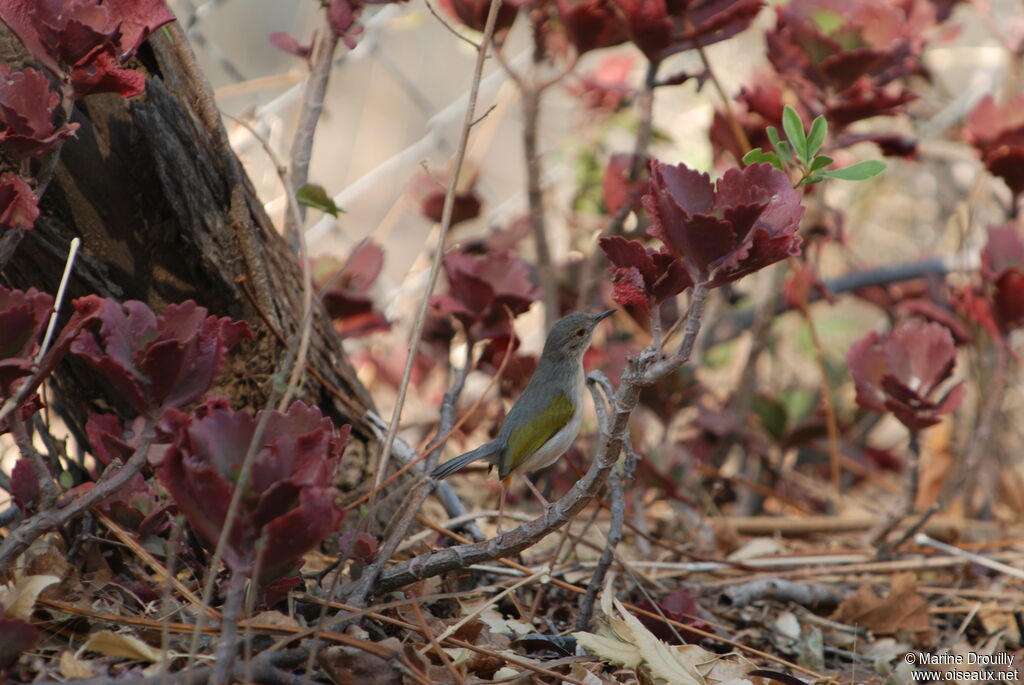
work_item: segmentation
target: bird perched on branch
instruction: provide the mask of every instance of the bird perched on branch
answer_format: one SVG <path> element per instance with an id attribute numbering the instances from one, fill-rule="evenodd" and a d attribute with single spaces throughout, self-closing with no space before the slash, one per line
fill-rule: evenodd
<path id="1" fill-rule="evenodd" d="M 508 413 L 496 438 L 437 467 L 430 474 L 431 478 L 444 479 L 473 462 L 484 460 L 497 467 L 502 484 L 499 518 L 499 531 L 505 496 L 512 475 L 535 471 L 551 465 L 568 450 L 578 435 L 582 422 L 585 382 L 582 360 L 597 324 L 616 310 L 608 310 L 596 315 L 580 312 L 571 313 L 556 322 L 548 334 L 537 368 L 525 389 Z"/>

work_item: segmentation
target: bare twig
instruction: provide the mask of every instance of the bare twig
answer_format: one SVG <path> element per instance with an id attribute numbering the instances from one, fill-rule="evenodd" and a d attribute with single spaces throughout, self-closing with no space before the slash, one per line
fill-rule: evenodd
<path id="1" fill-rule="evenodd" d="M 290 153 L 291 166 L 287 187 L 293 193 L 307 183 L 314 138 L 317 125 L 323 109 L 324 99 L 328 84 L 334 55 L 339 38 L 327 20 L 322 37 L 318 43 L 312 66 L 311 72 L 305 87 L 302 105 L 299 113 L 297 126 Z M 299 235 L 302 231 L 306 208 L 299 206 L 297 216 L 289 215 L 286 221 L 285 236 L 294 252 L 299 250 Z M 258 140 L 255 131 L 251 131 Z"/>
<path id="2" fill-rule="evenodd" d="M 917 497 L 920 467 L 920 446 L 919 433 L 911 430 L 908 448 L 908 459 L 906 481 L 904 488 L 904 493 L 897 505 L 891 510 L 869 534 L 867 542 L 873 546 L 878 546 L 876 557 L 881 560 L 886 558 L 891 549 L 888 545 L 884 544 L 885 539 L 897 526 L 901 521 L 913 511 Z"/>
<path id="3" fill-rule="evenodd" d="M 616 548 L 621 539 L 625 508 L 625 503 L 622 480 L 618 469 L 613 469 L 609 476 L 609 485 L 611 492 L 611 521 L 605 547 L 602 551 L 595 569 L 587 586 L 587 592 L 580 600 L 576 624 L 577 630 L 587 630 L 593 615 L 594 606 L 598 593 L 604 585 L 604 580 L 613 559 Z M 609 403 L 615 395 L 598 380 L 589 379 L 588 387 L 591 392 L 602 433 L 608 430 L 608 422 L 606 399 Z M 607 393 L 607 398 L 600 393 L 598 389 L 603 389 Z M 628 436 L 623 444 L 628 444 Z"/>
<path id="4" fill-rule="evenodd" d="M 56 501 L 59 491 L 48 466 L 43 458 L 35 447 L 27 427 L 17 411 L 9 416 L 8 424 L 16 445 L 22 457 L 28 460 L 35 472 L 36 478 L 40 492 L 40 499 L 38 505 L 40 511 L 51 508 Z"/>
<path id="5" fill-rule="evenodd" d="M 797 306 L 806 322 L 816 363 L 820 372 L 822 405 L 825 413 L 829 448 L 829 453 L 833 490 L 833 511 L 838 514 L 840 510 L 842 497 L 841 482 L 841 460 L 839 450 L 839 436 L 831 385 L 821 340 L 807 300 L 807 288 L 797 288 Z M 789 258 L 790 271 L 794 276 L 798 276 L 800 267 L 797 257 Z"/>
<path id="6" fill-rule="evenodd" d="M 419 308 L 408 348 L 408 355 L 390 423 L 380 450 L 374 483 L 375 490 L 383 480 L 397 432 L 415 360 L 415 353 L 422 335 L 431 295 L 440 270 L 446 237 L 451 224 L 458 178 L 464 161 L 470 131 L 475 118 L 476 102 L 488 46 L 493 36 L 500 0 L 491 0 L 486 24 L 475 66 L 466 110 L 444 203 L 437 241 L 423 297 Z M 373 507 L 373 498 L 369 505 Z"/>
<path id="7" fill-rule="evenodd" d="M 955 557 L 975 563 L 1018 579 L 1024 579 L 1024 572 L 1019 568 L 1007 565 L 989 558 L 936 540 L 923 533 L 918 533 L 914 538 L 915 544 L 932 547 Z"/>
<path id="8" fill-rule="evenodd" d="M 843 595 L 826 586 L 795 582 L 773 578 L 762 578 L 739 585 L 730 586 L 719 595 L 718 602 L 722 607 L 737 608 L 746 606 L 754 602 L 767 599 L 783 602 L 791 602 L 807 607 L 821 610 L 835 607 L 844 599 Z"/>
<path id="9" fill-rule="evenodd" d="M 40 536 L 65 524 L 117 492 L 147 464 L 147 456 L 153 440 L 153 422 L 148 419 L 142 430 L 138 446 L 133 454 L 124 465 L 116 466 L 112 463 L 100 477 L 93 488 L 61 508 L 53 507 L 40 512 L 25 521 L 0 543 L 0 576 L 5 575 L 13 562 Z"/>
<path id="10" fill-rule="evenodd" d="M 215 685 L 225 685 L 230 681 L 237 653 L 238 631 L 238 620 L 241 614 L 245 592 L 245 576 L 233 569 L 227 586 L 224 606 L 222 614 L 221 632 L 216 648 L 214 668 L 211 677 L 211 682 Z"/>

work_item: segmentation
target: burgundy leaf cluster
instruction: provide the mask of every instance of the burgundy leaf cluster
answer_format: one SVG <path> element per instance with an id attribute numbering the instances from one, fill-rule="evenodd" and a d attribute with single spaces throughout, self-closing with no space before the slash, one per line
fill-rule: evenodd
<path id="1" fill-rule="evenodd" d="M 618 15 L 615 5 L 608 0 L 556 0 L 556 7 L 559 19 L 568 40 L 574 47 L 578 55 L 589 51 L 623 43 L 627 38 L 625 28 Z"/>
<path id="2" fill-rule="evenodd" d="M 506 309 L 514 316 L 524 313 L 540 295 L 539 289 L 532 283 L 530 267 L 523 259 L 508 251 L 491 252 L 481 257 L 475 256 L 465 251 L 455 251 L 443 258 L 449 294 L 433 296 L 432 303 L 435 309 L 453 316 L 461 322 L 469 338 L 474 341 L 510 335 L 511 321 Z"/>
<path id="3" fill-rule="evenodd" d="M 800 192 L 793 189 L 785 173 L 767 164 L 751 165 L 742 170 L 729 169 L 715 186 L 708 176 L 681 165 L 673 166 L 652 160 L 649 192 L 642 199 L 651 222 L 648 232 L 663 242 L 669 254 L 680 261 L 690 282 L 715 287 L 730 282 L 788 257 L 800 255 L 801 239 L 796 233 L 803 213 Z"/>
<path id="4" fill-rule="evenodd" d="M 726 150 L 738 161 L 751 148 L 769 149 L 765 128 L 772 125 L 781 131 L 782 109 L 787 103 L 795 108 L 804 122 L 824 114 L 834 135 L 841 132 L 851 123 L 870 117 L 896 114 L 916 96 L 898 83 L 899 79 L 914 73 L 925 74 L 921 59 L 928 30 L 946 15 L 929 0 L 865 0 L 859 3 L 842 0 L 797 0 L 778 7 L 776 27 L 766 35 L 769 60 L 772 68 L 759 71 L 754 81 L 737 96 L 733 115 L 750 144 L 749 148 L 735 135 L 726 112 L 717 110 L 711 130 L 712 144 L 719 158 Z M 866 139 L 876 142 L 885 154 L 905 156 L 914 154 L 917 142 L 881 132 Z M 851 139 L 842 144 L 852 144 L 860 139 Z"/>
<path id="5" fill-rule="evenodd" d="M 99 331 L 84 330 L 72 341 L 71 350 L 91 364 L 138 414 L 156 419 L 168 408 L 179 408 L 198 400 L 208 389 L 222 366 L 225 353 L 245 337 L 252 337 L 247 324 L 207 315 L 207 310 L 191 300 L 168 306 L 163 315 L 157 316 L 141 301 L 129 301 L 122 304 L 92 295 L 75 301 L 76 312 L 90 311 L 93 319 L 99 322 Z"/>
<path id="6" fill-rule="evenodd" d="M 612 299 L 621 306 L 633 305 L 647 312 L 669 298 L 678 294 L 693 284 L 683 263 L 665 249 L 655 251 L 637 242 L 618 236 L 607 236 L 600 239 L 599 244 L 613 266 L 613 284 Z"/>
<path id="7" fill-rule="evenodd" d="M 893 114 L 915 97 L 911 92 L 894 84 L 897 79 L 922 70 L 920 59 L 924 45 L 923 34 L 936 23 L 935 8 L 925 0 L 908 0 L 904 2 L 873 0 L 851 3 L 840 0 L 796 0 L 779 9 L 777 27 L 767 35 L 769 60 L 782 79 L 795 91 L 798 99 L 815 114 L 825 114 L 833 130 L 837 131 L 855 121 L 873 116 Z"/>
<path id="8" fill-rule="evenodd" d="M 964 286 L 955 296 L 956 303 L 969 319 L 982 326 L 996 344 L 1004 344 L 1006 335 L 1024 325 L 1024 244 L 1014 224 L 1001 225 L 988 228 L 988 240 L 981 256 L 981 286 Z"/>
<path id="9" fill-rule="evenodd" d="M 448 13 L 462 24 L 471 29 L 482 32 L 486 25 L 486 21 L 490 5 L 490 0 L 440 0 L 440 4 Z M 503 0 L 498 9 L 498 14 L 496 18 L 495 33 L 497 34 L 508 30 L 514 21 L 522 3 Z"/>
<path id="10" fill-rule="evenodd" d="M 410 191 L 415 200 L 419 203 L 421 214 L 437 224 L 442 221 L 446 194 L 451 175 L 447 169 L 436 174 L 424 173 L 417 175 L 410 185 Z M 480 215 L 482 203 L 475 189 L 478 176 L 477 172 L 463 170 L 457 182 L 453 202 L 451 226 L 476 218 Z"/>
<path id="11" fill-rule="evenodd" d="M 746 29 L 760 11 L 763 0 L 609 0 L 618 10 L 627 37 L 652 62 L 659 62 L 673 54 L 699 46 L 706 46 L 729 38 Z"/>
<path id="12" fill-rule="evenodd" d="M 987 169 L 994 175 L 1003 179 L 1011 190 L 1015 203 L 1024 189 L 1024 93 L 1001 105 L 996 103 L 992 96 L 987 96 L 980 101 L 968 116 L 966 121 L 965 136 L 978 150 Z"/>
<path id="13" fill-rule="evenodd" d="M 251 575 L 260 558 L 259 582 L 267 582 L 289 571 L 302 555 L 337 529 L 345 513 L 336 501 L 337 492 L 330 485 L 349 435 L 350 425 L 336 433 L 330 420 L 316 408 L 297 401 L 285 412 L 263 410 L 254 416 L 247 411 L 233 411 L 225 400 L 210 400 L 189 415 L 172 409 L 163 422 L 175 438 L 157 469 L 158 476 L 198 534 L 210 545 L 215 545 L 227 521 L 228 507 L 237 486 L 241 465 L 253 441 L 257 440 L 250 478 L 245 486 L 225 549 L 224 560 L 234 572 Z M 264 429 L 257 435 L 257 425 Z"/>
<path id="14" fill-rule="evenodd" d="M 32 288 L 26 291 L 9 290 L 0 285 L 0 398 L 6 399 L 14 394 L 16 381 L 32 373 L 35 365 L 35 358 L 42 333 L 47 323 L 52 310 L 53 298 L 48 294 Z"/>
<path id="15" fill-rule="evenodd" d="M 12 71 L 8 65 L 0 63 L 0 142 L 20 155 L 39 155 L 51 149 L 63 138 L 73 134 L 79 124 L 66 124 L 58 127 L 53 124 L 54 112 L 61 99 L 59 94 L 51 89 L 49 80 L 42 71 L 29 67 L 19 71 Z"/>
<path id="16" fill-rule="evenodd" d="M 112 92 L 128 97 L 140 94 L 145 88 L 145 78 L 141 73 L 122 67 L 154 30 L 175 19 L 162 0 L 11 0 L 0 5 L 0 17 L 16 33 L 35 60 L 55 74 L 67 74 L 76 97 L 99 92 Z"/>
<path id="17" fill-rule="evenodd" d="M 863 408 L 880 412 L 890 412 L 913 433 L 940 422 L 942 416 L 957 410 L 963 399 L 965 387 L 962 381 L 945 391 L 941 388 L 952 373 L 956 358 L 956 348 L 949 330 L 940 324 L 913 321 L 903 323 L 887 335 L 872 332 L 854 344 L 847 353 L 847 363 L 855 383 L 857 403 Z"/>
<path id="18" fill-rule="evenodd" d="M 374 309 L 374 302 L 369 292 L 383 268 L 384 250 L 376 243 L 366 240 L 356 246 L 342 265 L 329 258 L 319 258 L 314 265 L 314 282 L 320 292 L 320 296 L 338 334 L 343 338 L 361 337 L 377 331 L 388 330 L 390 325 L 381 313 Z"/>

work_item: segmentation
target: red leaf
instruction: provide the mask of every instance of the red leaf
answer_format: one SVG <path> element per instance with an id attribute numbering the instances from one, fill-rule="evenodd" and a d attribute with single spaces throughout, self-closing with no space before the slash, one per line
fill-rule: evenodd
<path id="1" fill-rule="evenodd" d="M 0 5 L 0 16 L 18 36 L 35 59 L 56 74 L 66 71 L 70 74 L 76 96 L 97 92 L 115 92 L 126 96 L 140 93 L 144 87 L 144 78 L 141 74 L 120 68 L 120 64 L 133 55 L 150 33 L 174 18 L 162 0 L 11 0 Z"/>
<path id="2" fill-rule="evenodd" d="M 39 637 L 39 631 L 30 623 L 21 619 L 3 618 L 2 605 L 0 605 L 0 673 L 14 665 L 22 652 L 34 647 Z"/>
<path id="3" fill-rule="evenodd" d="M 29 66 L 21 71 L 13 71 L 5 64 L 0 64 L 0 142 L 22 155 L 40 155 L 51 149 L 65 137 L 74 134 L 79 124 L 66 124 L 58 128 L 53 125 L 54 111 L 60 101 L 58 93 L 50 89 L 50 83 L 44 73 Z M 13 174 L 5 173 L 4 177 L 18 178 Z"/>
<path id="4" fill-rule="evenodd" d="M 313 40 L 307 45 L 302 45 L 292 36 L 286 32 L 275 32 L 270 34 L 269 39 L 271 43 L 280 49 L 290 54 L 294 55 L 303 59 L 308 60 L 312 54 Z"/>
<path id="5" fill-rule="evenodd" d="M 651 305 L 656 305 L 690 287 L 692 283 L 682 263 L 666 253 L 655 252 L 636 242 L 617 236 L 600 238 L 599 244 L 614 266 L 613 275 L 614 287 L 612 296 L 614 301 L 623 305 L 629 304 L 638 306 L 648 312 Z"/>
<path id="6" fill-rule="evenodd" d="M 10 227 L 30 231 L 39 215 L 38 200 L 32 188 L 17 175 L 9 172 L 4 172 L 0 177 L 0 228 L 6 228 Z"/>
<path id="7" fill-rule="evenodd" d="M 766 164 L 753 165 L 741 170 L 731 170 L 719 181 L 716 193 L 706 174 L 700 174 L 680 165 L 673 167 L 654 161 L 652 165 L 651 191 L 642 199 L 652 221 L 648 233 L 660 239 L 685 266 L 689 277 L 694 282 L 706 282 L 712 287 L 736 280 L 754 271 L 799 253 L 800 238 L 796 234 L 803 211 L 800 205 L 800 194 L 792 189 L 784 173 Z"/>
<path id="8" fill-rule="evenodd" d="M 660 613 L 669 619 L 695 628 L 708 633 L 715 633 L 715 627 L 699 619 L 701 610 L 695 598 L 685 591 L 676 591 L 665 596 L 656 607 L 647 597 L 640 603 L 639 607 L 653 613 Z M 644 615 L 638 615 L 638 619 L 659 639 L 670 644 L 698 643 L 706 637 L 702 634 L 682 628 L 670 626 L 663 621 Z"/>
<path id="9" fill-rule="evenodd" d="M 199 399 L 210 386 L 222 366 L 225 353 L 245 337 L 252 337 L 247 324 L 207 315 L 207 310 L 191 300 L 168 306 L 163 315 L 158 317 L 141 301 L 127 301 L 123 306 L 109 300 L 101 302 L 97 315 L 101 323 L 98 336 L 91 331 L 83 331 L 72 344 L 72 352 L 83 357 L 106 378 L 140 415 L 157 417 L 170 407 L 182 407 Z"/>
<path id="10" fill-rule="evenodd" d="M 32 374 L 40 336 L 48 321 L 52 308 L 52 297 L 33 288 L 27 291 L 9 290 L 0 285 L 0 397 L 11 397 L 15 391 L 13 385 L 18 379 Z"/>
<path id="11" fill-rule="evenodd" d="M 636 306 L 646 312 L 648 311 L 647 296 L 644 280 L 639 271 L 634 266 L 627 269 L 619 269 L 615 272 L 612 299 L 618 304 L 623 306 L 630 305 Z"/>
<path id="12" fill-rule="evenodd" d="M 117 416 L 109 414 L 92 414 L 86 422 L 86 434 L 94 456 L 104 465 L 108 465 L 116 459 L 124 464 L 136 449 L 124 439 L 124 430 L 120 420 Z"/>
<path id="13" fill-rule="evenodd" d="M 269 412 L 253 464 L 251 482 L 238 511 L 225 552 L 226 563 L 237 572 L 251 573 L 260 539 L 264 540 L 261 581 L 269 580 L 293 567 L 300 556 L 338 527 L 344 512 L 335 501 L 336 493 L 330 486 L 351 427 L 345 426 L 336 434 L 331 423 L 317 408 L 296 401 L 285 413 Z M 165 427 L 178 433 L 156 471 L 197 533 L 210 544 L 215 544 L 224 525 L 239 469 L 264 413 L 233 412 L 224 400 L 204 403 L 190 416 L 171 409 Z"/>
<path id="14" fill-rule="evenodd" d="M 444 260 L 445 271 L 449 286 L 449 295 L 434 296 L 432 302 L 436 308 L 451 314 L 463 323 L 473 340 L 507 336 L 510 330 L 509 318 L 505 306 L 516 316 L 526 311 L 532 302 L 539 298 L 539 289 L 530 281 L 530 269 L 526 262 L 508 251 L 494 252 L 478 257 L 463 251 L 455 251 L 446 256 Z"/>
<path id="15" fill-rule="evenodd" d="M 603 197 L 606 210 L 612 216 L 618 215 L 620 211 L 632 198 L 633 202 L 631 210 L 636 212 L 641 206 L 641 194 L 640 190 L 646 187 L 649 164 L 644 160 L 638 178 L 634 181 L 629 181 L 629 176 L 633 162 L 633 154 L 615 154 L 610 158 L 603 177 Z"/>
<path id="16" fill-rule="evenodd" d="M 476 31 L 482 32 L 485 28 L 487 15 L 490 5 L 490 0 L 440 0 L 440 4 L 451 15 L 464 25 Z M 494 30 L 496 34 L 507 30 L 514 21 L 519 7 L 512 3 L 503 1 L 499 7 Z"/>
<path id="17" fill-rule="evenodd" d="M 35 509 L 39 502 L 40 490 L 40 481 L 34 465 L 27 457 L 21 457 L 16 462 L 11 472 L 10 479 L 10 491 L 21 512 L 26 515 Z"/>
<path id="18" fill-rule="evenodd" d="M 125 98 L 139 95 L 145 91 L 145 78 L 142 73 L 130 69 L 122 68 L 115 58 L 107 53 L 101 53 L 84 65 L 73 68 L 71 77 L 74 88 L 75 97 L 81 97 L 94 93 L 116 93 Z"/>
<path id="19" fill-rule="evenodd" d="M 356 23 L 363 10 L 363 0 L 332 0 L 328 8 L 327 15 L 329 24 L 332 30 L 345 44 L 350 50 L 357 46 L 355 37 L 362 33 L 363 28 Z"/>
<path id="20" fill-rule="evenodd" d="M 957 351 L 949 330 L 940 324 L 914 321 L 902 324 L 885 337 L 873 332 L 853 345 L 847 355 L 847 362 L 855 383 L 858 404 L 867 409 L 882 412 L 891 411 L 910 431 L 918 431 L 938 422 L 941 416 L 955 410 L 962 401 L 964 390 L 963 382 L 958 383 L 941 398 L 935 399 L 939 387 L 951 375 Z"/>
<path id="21" fill-rule="evenodd" d="M 557 0 L 556 4 L 558 15 L 567 37 L 576 49 L 577 54 L 581 55 L 591 50 L 612 46 L 623 42 L 626 38 L 624 29 L 608 0 Z"/>

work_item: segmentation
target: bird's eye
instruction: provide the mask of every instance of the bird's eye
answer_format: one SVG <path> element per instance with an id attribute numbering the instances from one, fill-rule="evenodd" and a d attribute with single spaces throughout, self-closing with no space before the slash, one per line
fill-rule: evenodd
<path id="1" fill-rule="evenodd" d="M 577 337 L 581 337 L 585 335 L 585 330 L 583 329 L 578 329 L 575 334 Z"/>

